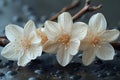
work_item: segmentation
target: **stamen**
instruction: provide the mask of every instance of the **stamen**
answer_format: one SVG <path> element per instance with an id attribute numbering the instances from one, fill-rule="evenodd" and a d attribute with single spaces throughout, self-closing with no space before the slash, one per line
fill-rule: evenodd
<path id="1" fill-rule="evenodd" d="M 48 38 L 47 38 L 46 34 L 39 29 L 36 30 L 38 31 L 36 31 L 38 35 L 42 38 L 42 40 L 41 44 L 43 45 L 47 42 Z"/>
<path id="2" fill-rule="evenodd" d="M 100 41 L 99 37 L 95 37 L 92 41 L 93 48 L 94 47 L 99 46 Z"/>
<path id="3" fill-rule="evenodd" d="M 70 35 L 66 34 L 64 34 L 60 36 L 58 40 L 58 42 L 63 44 L 64 45 L 69 45 L 70 43 L 70 37 L 71 39 Z"/>
<path id="4" fill-rule="evenodd" d="M 22 47 L 26 48 L 24 49 L 29 49 L 31 46 L 31 41 L 27 38 L 23 38 L 21 41 Z"/>

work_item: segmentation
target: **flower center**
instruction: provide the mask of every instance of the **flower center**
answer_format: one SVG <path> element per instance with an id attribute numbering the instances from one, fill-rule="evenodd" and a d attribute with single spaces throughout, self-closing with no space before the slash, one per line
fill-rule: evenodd
<path id="1" fill-rule="evenodd" d="M 41 36 L 42 39 L 41 44 L 43 45 L 47 42 L 48 38 L 47 38 L 46 34 L 39 29 L 36 30 L 38 31 L 36 31 L 40 38 Z"/>
<path id="2" fill-rule="evenodd" d="M 70 35 L 66 34 L 64 34 L 60 36 L 58 40 L 58 42 L 63 44 L 64 45 L 69 45 L 70 43 L 70 37 L 71 39 Z"/>
<path id="3" fill-rule="evenodd" d="M 29 49 L 31 46 L 31 41 L 27 38 L 23 38 L 21 41 L 22 47 L 26 48 L 24 49 Z"/>
<path id="4" fill-rule="evenodd" d="M 92 41 L 93 46 L 95 47 L 99 45 L 100 41 L 101 40 L 97 37 L 95 37 Z"/>

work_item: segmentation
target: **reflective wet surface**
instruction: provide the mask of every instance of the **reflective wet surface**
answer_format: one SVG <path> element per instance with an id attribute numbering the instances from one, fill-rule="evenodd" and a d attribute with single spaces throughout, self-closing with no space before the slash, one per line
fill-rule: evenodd
<path id="1" fill-rule="evenodd" d="M 9 61 L 4 58 L 0 56 L 0 80 L 120 80 L 120 52 L 116 50 L 116 54 L 114 60 L 110 61 L 102 61 L 96 58 L 96 60 L 89 66 L 84 66 L 81 62 L 81 53 L 74 57 L 70 64 L 65 67 L 62 67 L 57 63 L 55 55 L 49 55 L 45 53 L 40 57 L 35 60 L 31 61 L 26 67 L 18 67 L 16 61 Z M 12 23 L 16 24 L 23 27 L 26 22 L 30 19 L 34 20 L 36 24 L 37 27 L 40 27 L 44 21 L 48 19 L 61 9 L 62 7 L 70 4 L 72 0 L 66 1 L 68 0 L 50 0 L 52 1 L 44 0 L 1 0 L 0 3 L 0 35 L 4 35 L 4 27 L 9 24 Z M 105 16 L 107 20 L 108 24 L 108 28 L 116 28 L 120 29 L 120 12 L 118 8 L 120 7 L 119 3 L 120 1 L 118 0 L 115 1 L 111 0 L 97 0 L 99 1 L 93 0 L 92 4 L 95 5 L 99 4 L 99 3 L 103 4 L 103 8 L 97 11 L 90 13 L 85 14 L 82 18 L 78 19 L 82 21 L 88 22 L 90 16 L 97 12 L 102 12 Z M 80 9 L 82 8 L 83 4 L 81 4 L 81 6 L 71 11 L 72 15 Z"/>

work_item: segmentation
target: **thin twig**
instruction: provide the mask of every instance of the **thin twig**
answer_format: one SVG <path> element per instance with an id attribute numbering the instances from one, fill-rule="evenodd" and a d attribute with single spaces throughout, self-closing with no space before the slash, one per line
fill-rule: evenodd
<path id="1" fill-rule="evenodd" d="M 91 7 L 90 2 L 90 0 L 86 0 L 89 2 L 86 2 L 85 6 L 77 13 L 73 16 L 73 20 L 75 20 L 79 18 L 85 14 L 85 13 L 94 11 L 99 9 L 103 6 L 102 5 L 94 6 Z M 60 13 L 71 10 L 72 9 L 78 6 L 80 2 L 78 1 L 75 2 L 75 0 L 71 5 L 63 8 L 63 9 L 50 19 L 48 20 L 56 20 Z M 4 47 L 6 45 L 10 42 L 9 41 L 6 37 L 2 36 L 0 38 L 0 46 Z M 113 49 L 120 50 L 120 42 L 112 42 L 111 45 L 115 48 Z"/>
<path id="2" fill-rule="evenodd" d="M 120 42 L 112 42 L 111 44 L 114 48 L 115 49 L 120 51 Z"/>
<path id="3" fill-rule="evenodd" d="M 56 20 L 59 15 L 63 12 L 71 10 L 74 8 L 79 6 L 80 4 L 80 0 L 73 0 L 73 2 L 71 3 L 72 4 L 61 9 L 62 10 L 57 13 L 55 14 L 57 15 L 55 15 L 48 20 L 51 20 L 53 21 Z"/>
<path id="4" fill-rule="evenodd" d="M 103 6 L 101 4 L 97 6 L 92 6 L 90 5 L 90 1 L 86 2 L 85 6 L 77 13 L 73 16 L 73 20 L 75 20 L 79 18 L 85 14 L 85 13 L 95 11 L 101 8 Z"/>

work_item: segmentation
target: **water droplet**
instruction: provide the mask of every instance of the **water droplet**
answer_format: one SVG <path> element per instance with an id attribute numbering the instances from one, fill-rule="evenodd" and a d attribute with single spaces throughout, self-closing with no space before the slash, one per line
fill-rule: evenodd
<path id="1" fill-rule="evenodd" d="M 34 73 L 39 74 L 43 73 L 42 72 L 42 70 L 35 70 Z"/>
<path id="2" fill-rule="evenodd" d="M 110 72 L 106 72 L 106 75 L 109 76 L 112 74 Z"/>
<path id="3" fill-rule="evenodd" d="M 97 77 L 100 78 L 101 76 L 101 74 L 98 74 Z"/>
<path id="4" fill-rule="evenodd" d="M 12 76 L 17 74 L 17 72 L 15 71 L 9 71 L 5 74 L 7 75 L 11 75 Z"/>
<path id="5" fill-rule="evenodd" d="M 7 68 L 9 69 L 13 67 L 12 65 L 8 65 Z"/>
<path id="6" fill-rule="evenodd" d="M 79 53 L 78 58 L 82 58 L 82 55 L 84 54 L 80 54 Z"/>
<path id="7" fill-rule="evenodd" d="M 81 78 L 81 76 L 73 75 L 72 74 L 69 78 L 71 79 L 69 80 L 80 80 Z"/>
<path id="8" fill-rule="evenodd" d="M 70 75 L 70 80 L 74 80 L 74 77 L 76 77 L 72 75 L 71 77 Z"/>
<path id="9" fill-rule="evenodd" d="M 27 80 L 42 80 L 40 79 L 35 77 L 31 77 Z"/>
<path id="10" fill-rule="evenodd" d="M 61 70 L 58 70 L 57 69 L 56 74 L 62 74 L 65 73 Z"/>

